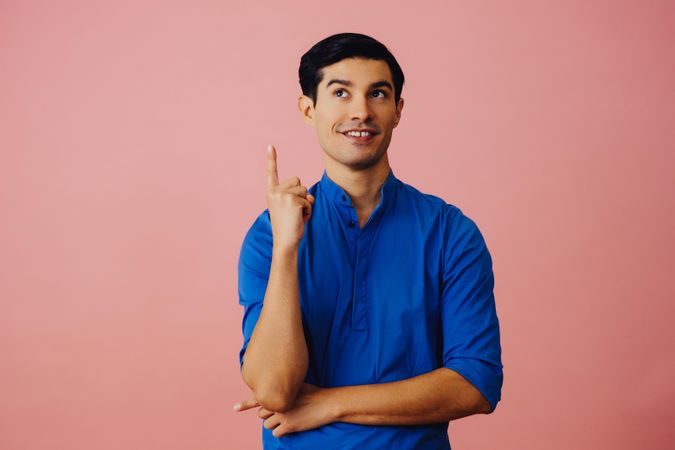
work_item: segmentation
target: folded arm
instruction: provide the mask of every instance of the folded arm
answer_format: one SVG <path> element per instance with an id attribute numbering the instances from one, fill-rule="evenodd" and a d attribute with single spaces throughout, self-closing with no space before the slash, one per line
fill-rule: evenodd
<path id="1" fill-rule="evenodd" d="M 478 413 L 489 413 L 491 408 L 484 396 L 470 383 L 458 373 L 446 368 L 440 368 L 431 372 L 407 379 L 395 382 L 342 387 L 329 389 L 333 412 L 336 421 L 348 422 L 367 425 L 412 425 L 441 423 Z"/>
<path id="2" fill-rule="evenodd" d="M 265 419 L 264 427 L 273 430 L 273 435 L 279 437 L 286 434 L 314 429 L 333 422 L 346 422 L 365 425 L 413 425 L 441 423 L 478 413 L 488 414 L 493 411 L 485 397 L 469 382 L 457 372 L 446 368 L 440 368 L 431 372 L 407 379 L 394 382 L 329 388 L 320 388 L 306 383 L 302 385 L 293 407 L 285 412 L 275 412 L 264 407 L 253 398 L 234 406 L 240 411 L 260 406 L 258 416 Z"/>

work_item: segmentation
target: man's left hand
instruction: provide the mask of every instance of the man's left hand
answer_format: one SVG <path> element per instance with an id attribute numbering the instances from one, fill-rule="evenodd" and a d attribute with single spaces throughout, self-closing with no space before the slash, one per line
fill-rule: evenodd
<path id="1" fill-rule="evenodd" d="M 265 419 L 263 427 L 273 430 L 272 434 L 277 438 L 290 433 L 304 431 L 317 428 L 335 421 L 335 414 L 330 401 L 329 389 L 323 388 L 304 382 L 291 409 L 285 412 L 276 412 L 270 411 L 261 406 L 254 398 L 235 405 L 235 410 L 242 411 L 259 406 L 258 417 Z"/>

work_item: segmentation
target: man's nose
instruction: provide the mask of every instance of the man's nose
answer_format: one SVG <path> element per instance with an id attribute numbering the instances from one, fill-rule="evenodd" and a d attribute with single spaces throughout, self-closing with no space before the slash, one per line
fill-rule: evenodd
<path id="1" fill-rule="evenodd" d="M 370 106 L 367 99 L 363 97 L 356 96 L 351 103 L 351 120 L 358 120 L 364 122 L 371 117 Z"/>

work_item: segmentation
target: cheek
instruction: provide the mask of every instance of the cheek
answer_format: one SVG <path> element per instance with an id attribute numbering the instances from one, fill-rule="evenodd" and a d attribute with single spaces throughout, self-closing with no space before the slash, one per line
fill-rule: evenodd
<path id="1" fill-rule="evenodd" d="M 332 122 L 322 117 L 318 117 L 317 120 L 317 130 L 318 128 L 320 134 L 325 135 L 329 135 L 333 133 L 333 126 Z"/>

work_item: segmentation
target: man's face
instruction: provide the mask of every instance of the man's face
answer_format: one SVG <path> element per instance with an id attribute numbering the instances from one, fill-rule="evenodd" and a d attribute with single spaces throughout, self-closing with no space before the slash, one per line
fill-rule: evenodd
<path id="1" fill-rule="evenodd" d="M 398 124 L 403 104 L 403 98 L 399 100 L 398 109 L 395 103 L 393 82 L 390 70 L 385 61 L 359 58 L 348 58 L 323 68 L 323 78 L 317 88 L 317 101 L 315 107 L 308 96 L 300 96 L 298 105 L 306 122 L 315 128 L 321 146 L 329 159 L 353 170 L 362 170 L 373 166 L 379 162 L 386 153 L 390 142 L 393 130 Z M 370 135 L 355 137 L 347 135 L 348 130 L 370 130 Z"/>

